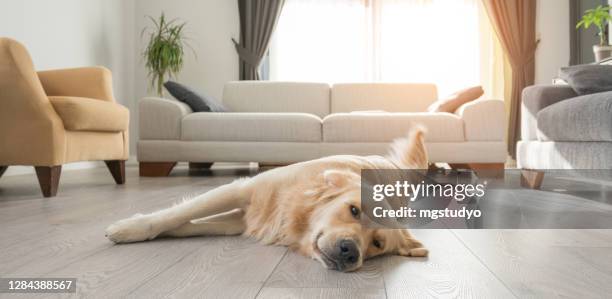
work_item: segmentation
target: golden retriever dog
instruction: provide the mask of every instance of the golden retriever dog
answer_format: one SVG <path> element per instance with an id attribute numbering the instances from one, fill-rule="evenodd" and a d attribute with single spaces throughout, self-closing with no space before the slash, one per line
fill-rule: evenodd
<path id="1" fill-rule="evenodd" d="M 428 251 L 404 229 L 371 228 L 362 223 L 360 176 L 360 169 L 427 169 L 427 157 L 423 139 L 423 130 L 418 128 L 411 131 L 407 138 L 398 140 L 392 146 L 389 156 L 332 156 L 273 169 L 249 178 L 239 179 L 229 184 L 221 186 L 167 209 L 145 215 L 138 214 L 130 218 L 116 222 L 107 228 L 106 236 L 115 243 L 125 243 L 151 240 L 157 237 L 183 237 L 207 235 L 242 235 L 256 238 L 266 244 L 287 246 L 306 256 L 319 261 L 327 268 L 346 272 L 358 269 L 366 259 L 385 254 L 421 257 L 428 255 Z"/>

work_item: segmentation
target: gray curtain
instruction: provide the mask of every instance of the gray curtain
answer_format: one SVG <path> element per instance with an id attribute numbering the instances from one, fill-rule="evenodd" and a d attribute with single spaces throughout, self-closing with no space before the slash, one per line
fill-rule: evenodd
<path id="1" fill-rule="evenodd" d="M 240 80 L 260 80 L 259 67 L 268 49 L 270 39 L 280 15 L 285 0 L 238 0 L 240 19 L 240 43 L 233 39 L 240 61 Z"/>

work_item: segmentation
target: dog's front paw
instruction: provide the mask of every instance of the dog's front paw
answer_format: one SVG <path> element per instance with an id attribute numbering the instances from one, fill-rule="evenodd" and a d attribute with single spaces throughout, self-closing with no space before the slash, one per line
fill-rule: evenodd
<path id="1" fill-rule="evenodd" d="M 136 242 L 154 239 L 159 234 L 154 231 L 153 222 L 150 216 L 137 214 L 130 218 L 118 221 L 110 225 L 106 230 L 106 237 L 115 243 L 125 243 Z"/>

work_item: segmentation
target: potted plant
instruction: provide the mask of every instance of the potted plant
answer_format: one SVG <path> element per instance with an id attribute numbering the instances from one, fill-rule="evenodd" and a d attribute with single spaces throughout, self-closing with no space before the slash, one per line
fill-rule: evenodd
<path id="1" fill-rule="evenodd" d="M 174 77 L 179 73 L 183 66 L 184 58 L 184 50 L 185 46 L 189 46 L 184 35 L 185 22 L 179 23 L 175 20 L 167 21 L 163 12 L 158 20 L 148 17 L 152 22 L 154 26 L 145 28 L 140 35 L 149 34 L 149 41 L 143 54 L 148 72 L 148 76 L 151 82 L 151 87 L 155 87 L 156 93 L 161 97 L 163 93 L 163 85 L 166 79 Z"/>
<path id="2" fill-rule="evenodd" d="M 577 23 L 576 28 L 578 29 L 581 27 L 586 29 L 593 25 L 597 27 L 600 41 L 599 45 L 594 45 L 593 47 L 595 58 L 597 62 L 609 57 L 612 56 L 612 46 L 609 45 L 608 41 L 608 37 L 606 33 L 606 29 L 612 17 L 610 13 L 611 6 L 604 6 L 600 5 L 595 8 L 586 10 L 581 20 Z"/>

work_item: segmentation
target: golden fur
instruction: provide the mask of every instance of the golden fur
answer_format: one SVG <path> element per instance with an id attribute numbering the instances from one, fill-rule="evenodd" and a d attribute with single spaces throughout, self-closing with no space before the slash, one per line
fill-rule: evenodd
<path id="1" fill-rule="evenodd" d="M 395 142 L 388 157 L 374 156 L 334 156 L 298 163 L 264 172 L 252 178 L 241 179 L 210 191 L 198 197 L 171 208 L 147 215 L 138 215 L 115 223 L 107 228 L 107 237 L 117 243 L 149 240 L 159 236 L 179 237 L 218 234 L 241 234 L 255 238 L 267 244 L 287 246 L 306 256 L 316 259 L 326 267 L 344 271 L 351 271 L 359 268 L 365 259 L 384 254 L 396 254 L 406 256 L 426 256 L 428 251 L 405 230 L 397 229 L 376 229 L 364 226 L 358 213 L 354 216 L 354 208 L 361 207 L 360 196 L 360 170 L 365 169 L 424 169 L 428 165 L 421 127 L 411 132 L 407 138 Z M 355 245 L 354 252 L 356 260 L 348 262 L 338 260 L 344 251 L 339 251 L 338 245 L 343 239 Z"/>

